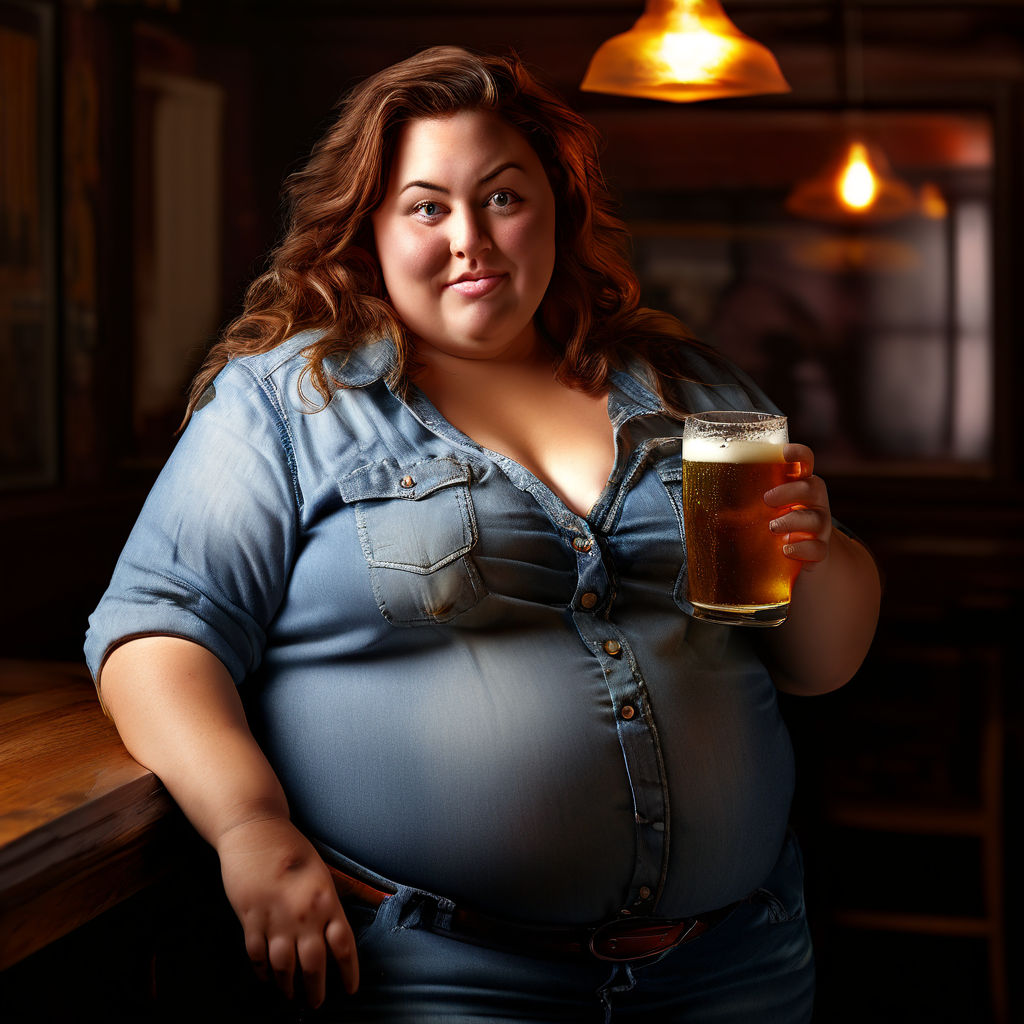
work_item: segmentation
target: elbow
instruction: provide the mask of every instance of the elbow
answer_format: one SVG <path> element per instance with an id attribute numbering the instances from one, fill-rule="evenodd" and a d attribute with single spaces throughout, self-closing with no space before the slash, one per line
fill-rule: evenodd
<path id="1" fill-rule="evenodd" d="M 775 686 L 783 692 L 798 695 L 816 695 L 837 691 L 855 677 L 866 657 L 874 637 L 877 621 L 877 609 L 874 615 L 862 618 L 862 626 L 829 643 L 812 644 L 808 642 L 795 652 L 790 648 L 787 656 L 769 667 Z"/>
<path id="2" fill-rule="evenodd" d="M 839 670 L 826 673 L 821 671 L 794 672 L 777 669 L 771 671 L 772 679 L 777 689 L 788 694 L 799 696 L 813 696 L 832 692 L 841 688 L 853 678 L 860 664 L 859 662 L 850 669 Z"/>

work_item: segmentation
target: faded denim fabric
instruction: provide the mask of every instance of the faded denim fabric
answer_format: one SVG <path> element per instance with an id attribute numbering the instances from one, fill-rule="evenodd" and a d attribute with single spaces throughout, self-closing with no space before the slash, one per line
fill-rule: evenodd
<path id="1" fill-rule="evenodd" d="M 617 456 L 606 490 L 586 517 L 577 516 L 534 475 L 455 430 L 418 390 L 401 402 L 382 380 L 394 352 L 389 341 L 368 346 L 330 369 L 342 383 L 325 409 L 302 374 L 307 333 L 266 354 L 232 361 L 216 379 L 153 489 L 91 624 L 85 651 L 95 677 L 110 647 L 132 635 L 171 634 L 195 640 L 221 659 L 239 684 L 256 734 L 283 782 L 296 820 L 310 835 L 383 876 L 495 914 L 548 922 L 596 922 L 625 910 L 677 917 L 721 906 L 748 895 L 768 875 L 783 845 L 793 782 L 792 750 L 758 646 L 759 632 L 699 622 L 686 614 L 684 541 L 680 516 L 681 422 L 666 415 L 639 368 L 613 374 L 609 405 Z M 736 370 L 693 354 L 692 381 L 678 381 L 678 399 L 689 409 L 773 408 Z"/>
<path id="2" fill-rule="evenodd" d="M 815 986 L 814 956 L 804 907 L 802 862 L 798 843 L 791 834 L 769 876 L 714 929 L 644 965 L 517 955 L 469 944 L 422 926 L 422 917 L 431 913 L 420 894 L 399 890 L 375 915 L 354 907 L 349 917 L 357 933 L 361 967 L 360 989 L 353 998 L 345 995 L 339 983 L 329 984 L 327 1002 L 321 1010 L 291 1016 L 290 1021 L 360 1024 L 386 1020 L 392 1024 L 494 1024 L 506 1021 L 569 1021 L 596 1024 L 646 1020 L 666 1024 L 804 1024 L 811 1020 Z"/>

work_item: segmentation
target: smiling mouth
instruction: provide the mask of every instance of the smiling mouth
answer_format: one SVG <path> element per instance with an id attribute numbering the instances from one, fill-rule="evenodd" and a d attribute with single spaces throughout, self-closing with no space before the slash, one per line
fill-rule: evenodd
<path id="1" fill-rule="evenodd" d="M 464 297 L 480 297 L 488 294 L 500 285 L 506 278 L 506 274 L 496 274 L 475 278 L 465 278 L 452 283 L 446 286 Z"/>

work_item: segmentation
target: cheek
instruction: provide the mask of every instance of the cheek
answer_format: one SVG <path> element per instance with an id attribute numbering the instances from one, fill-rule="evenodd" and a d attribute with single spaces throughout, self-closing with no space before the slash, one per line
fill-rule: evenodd
<path id="1" fill-rule="evenodd" d="M 447 251 L 439 240 L 425 234 L 389 231 L 385 230 L 377 232 L 377 243 L 378 257 L 385 282 L 392 296 L 399 287 L 428 282 L 447 263 Z"/>
<path id="2" fill-rule="evenodd" d="M 545 217 L 537 217 L 516 225 L 507 238 L 509 247 L 518 253 L 523 262 L 523 269 L 527 271 L 530 281 L 535 284 L 542 283 L 546 287 L 554 266 L 555 250 L 555 236 L 553 220 Z"/>

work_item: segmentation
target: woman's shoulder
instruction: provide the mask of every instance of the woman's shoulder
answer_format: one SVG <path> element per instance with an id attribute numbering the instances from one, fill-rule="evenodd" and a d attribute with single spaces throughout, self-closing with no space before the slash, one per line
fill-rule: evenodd
<path id="1" fill-rule="evenodd" d="M 726 408 L 760 410 L 774 412 L 777 408 L 747 373 L 719 350 L 708 344 L 680 342 L 666 365 L 658 367 L 643 359 L 632 360 L 629 369 L 631 374 L 642 378 L 648 386 L 659 391 L 670 407 L 686 411 L 701 411 Z"/>
<path id="2" fill-rule="evenodd" d="M 358 345 L 341 352 L 325 352 L 321 343 L 327 332 L 319 329 L 308 329 L 291 336 L 268 351 L 235 357 L 225 365 L 213 382 L 244 390 L 255 387 L 276 396 L 285 407 L 308 411 L 324 405 L 326 396 L 319 393 L 314 386 L 311 368 L 321 365 L 332 396 L 339 390 L 364 387 L 386 376 L 393 365 L 396 350 L 388 339 Z"/>
<path id="3" fill-rule="evenodd" d="M 279 385 L 296 381 L 307 365 L 305 352 L 318 341 L 322 332 L 307 330 L 292 336 L 267 351 L 235 356 L 225 364 L 213 381 L 214 387 L 237 389 L 244 391 L 274 381 Z"/>

